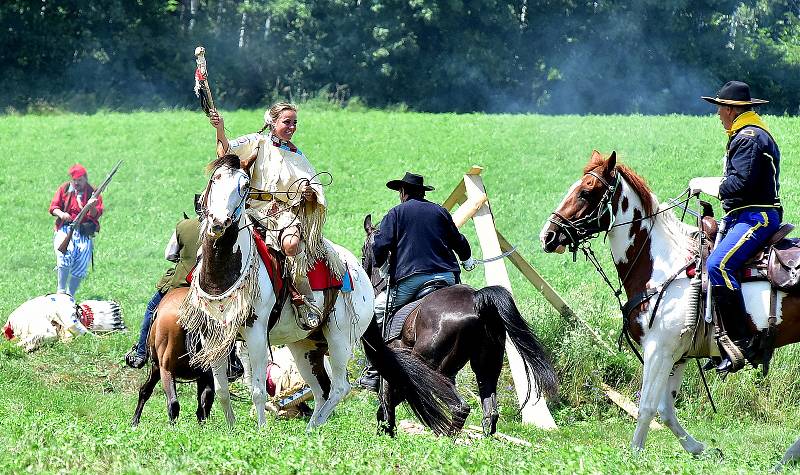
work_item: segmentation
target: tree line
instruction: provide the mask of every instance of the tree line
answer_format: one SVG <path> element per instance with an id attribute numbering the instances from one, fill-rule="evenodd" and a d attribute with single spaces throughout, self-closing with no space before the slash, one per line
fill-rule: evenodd
<path id="1" fill-rule="evenodd" d="M 211 86 L 217 104 L 223 108 L 258 107 L 282 97 L 296 101 L 321 98 L 342 105 L 357 103 L 373 107 L 404 107 L 419 111 L 575 113 L 706 113 L 711 111 L 697 96 L 714 93 L 728 78 L 750 82 L 754 96 L 769 99 L 768 113 L 800 113 L 800 0 L 592 0 L 100 0 L 7 0 L 0 4 L 1 83 L 0 106 L 6 112 L 42 111 L 52 108 L 86 112 L 102 109 L 119 110 L 197 107 L 193 93 L 194 47 L 206 46 Z"/>

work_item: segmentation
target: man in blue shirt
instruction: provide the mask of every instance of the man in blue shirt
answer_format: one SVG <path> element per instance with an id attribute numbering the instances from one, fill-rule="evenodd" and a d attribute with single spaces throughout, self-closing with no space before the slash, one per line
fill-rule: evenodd
<path id="1" fill-rule="evenodd" d="M 390 285 L 388 302 L 385 312 L 387 316 L 412 300 L 425 283 L 434 280 L 443 280 L 452 285 L 457 282 L 457 275 L 460 271 L 456 254 L 467 271 L 474 269 L 475 265 L 468 240 L 458 230 L 449 212 L 443 207 L 425 199 L 425 192 L 435 190 L 432 186 L 425 185 L 423 176 L 407 172 L 402 179 L 389 181 L 386 186 L 390 189 L 398 191 L 401 203 L 390 210 L 382 220 L 373 245 L 375 265 L 381 267 L 388 262 L 388 272 Z M 379 375 L 369 367 L 357 384 L 377 391 Z M 383 300 L 379 298 L 376 302 L 376 315 L 384 313 Z"/>
<path id="2" fill-rule="evenodd" d="M 764 100 L 751 98 L 749 85 L 738 81 L 730 81 L 721 88 L 715 97 L 701 98 L 717 106 L 720 120 L 728 136 L 726 153 L 722 177 L 704 177 L 691 179 L 689 185 L 693 193 L 703 192 L 721 200 L 725 215 L 723 219 L 722 238 L 710 255 L 707 264 L 712 298 L 717 314 L 722 321 L 724 330 L 718 337 L 725 354 L 739 352 L 734 359 L 727 355 L 716 369 L 721 373 L 735 372 L 743 367 L 745 358 L 750 359 L 755 356 L 751 348 L 753 340 L 749 327 L 751 317 L 747 314 L 740 284 L 736 277 L 745 262 L 759 251 L 780 226 L 782 208 L 779 193 L 780 152 L 769 130 L 758 114 L 752 110 L 753 106 L 768 103 Z M 726 336 L 735 346 L 727 345 Z"/>

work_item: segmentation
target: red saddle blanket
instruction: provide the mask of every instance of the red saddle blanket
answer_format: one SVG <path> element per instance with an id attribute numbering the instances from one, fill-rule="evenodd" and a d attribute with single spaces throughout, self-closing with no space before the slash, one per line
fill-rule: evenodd
<path id="1" fill-rule="evenodd" d="M 284 284 L 282 276 L 282 269 L 280 263 L 260 236 L 254 231 L 254 236 L 258 252 L 265 264 L 276 292 L 278 294 Z M 318 260 L 313 267 L 308 273 L 309 282 L 312 290 L 317 291 L 326 290 L 332 288 L 341 288 L 343 284 L 341 279 L 337 279 L 326 265 L 324 261 Z"/>
<path id="2" fill-rule="evenodd" d="M 324 261 L 318 260 L 308 274 L 309 282 L 312 290 L 317 291 L 326 290 L 332 288 L 340 289 L 343 284 L 342 279 L 336 278 L 327 266 Z"/>
<path id="3" fill-rule="evenodd" d="M 254 231 L 253 234 L 256 245 L 257 252 L 264 263 L 276 294 L 280 293 L 284 285 L 283 270 L 281 262 L 267 245 L 258 233 Z M 337 279 L 323 261 L 318 260 L 308 274 L 310 285 L 313 291 L 317 291 L 326 290 L 332 288 L 340 289 L 343 285 L 342 279 Z M 190 284 L 195 269 L 193 269 L 187 276 L 187 280 Z"/>
<path id="4" fill-rule="evenodd" d="M 258 253 L 264 263 L 269 275 L 275 293 L 280 294 L 284 284 L 282 268 L 281 264 L 277 257 L 272 253 L 261 237 L 257 232 L 253 231 L 253 235 Z"/>

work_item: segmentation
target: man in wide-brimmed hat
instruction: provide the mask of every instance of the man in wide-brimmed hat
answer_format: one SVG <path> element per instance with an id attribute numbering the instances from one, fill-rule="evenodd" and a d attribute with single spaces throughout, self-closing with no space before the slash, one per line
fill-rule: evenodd
<path id="1" fill-rule="evenodd" d="M 467 271 L 475 267 L 468 241 L 458 230 L 449 212 L 441 206 L 425 199 L 425 192 L 435 190 L 424 183 L 424 178 L 420 175 L 407 172 L 402 179 L 389 181 L 386 185 L 389 189 L 398 191 L 401 203 L 390 210 L 382 220 L 374 241 L 373 248 L 376 266 L 381 267 L 388 262 L 388 272 L 390 283 L 389 308 L 386 308 L 387 297 L 381 295 L 376 298 L 375 318 L 381 318 L 413 300 L 417 293 L 425 283 L 434 280 L 442 280 L 454 285 L 460 271 L 456 253 Z M 377 391 L 379 380 L 377 372 L 368 367 L 358 383 L 368 389 Z"/>
<path id="2" fill-rule="evenodd" d="M 757 361 L 760 355 L 755 354 L 753 343 L 755 339 L 748 330 L 750 317 L 747 313 L 740 283 L 735 278 L 745 262 L 761 249 L 779 227 L 782 213 L 779 189 L 780 152 L 767 126 L 752 108 L 768 101 L 752 98 L 747 83 L 731 81 L 724 85 L 714 97 L 706 96 L 701 98 L 718 106 L 718 114 L 728 136 L 727 150 L 722 177 L 703 177 L 691 179 L 689 186 L 694 193 L 702 192 L 720 199 L 726 215 L 723 219 L 722 238 L 710 255 L 707 263 L 713 303 L 718 316 L 722 321 L 724 330 L 718 339 L 724 358 L 717 368 L 720 373 L 734 372 L 744 366 L 745 360 Z"/>

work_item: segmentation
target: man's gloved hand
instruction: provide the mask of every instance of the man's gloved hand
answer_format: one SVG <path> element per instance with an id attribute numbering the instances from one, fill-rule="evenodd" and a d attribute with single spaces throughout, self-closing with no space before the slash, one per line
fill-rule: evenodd
<path id="1" fill-rule="evenodd" d="M 388 261 L 384 263 L 384 265 L 378 268 L 378 272 L 379 276 L 383 279 L 386 279 L 388 275 L 388 270 L 389 266 Z"/>
<path id="2" fill-rule="evenodd" d="M 474 259 L 470 256 L 469 258 L 461 263 L 465 271 L 471 271 L 475 269 L 476 265 L 476 263 Z"/>
<path id="3" fill-rule="evenodd" d="M 688 185 L 692 195 L 697 195 L 701 192 L 714 197 L 719 198 L 719 188 L 722 181 L 722 177 L 698 177 L 690 180 Z"/>

